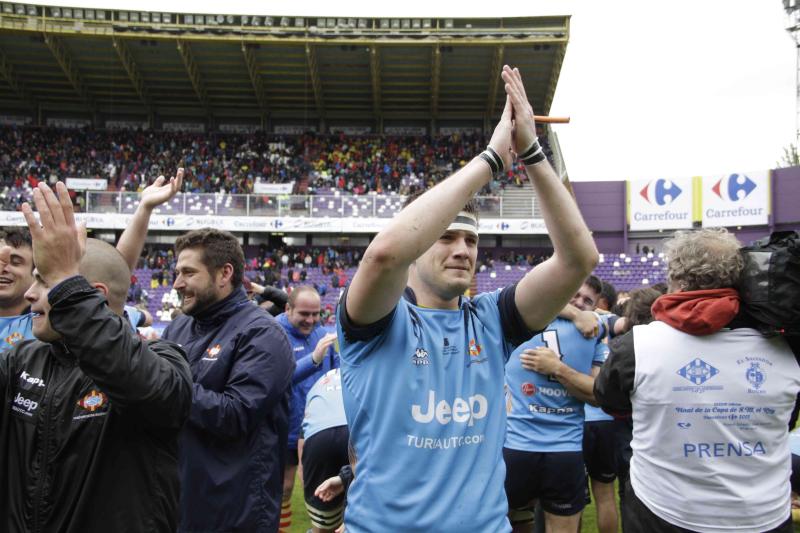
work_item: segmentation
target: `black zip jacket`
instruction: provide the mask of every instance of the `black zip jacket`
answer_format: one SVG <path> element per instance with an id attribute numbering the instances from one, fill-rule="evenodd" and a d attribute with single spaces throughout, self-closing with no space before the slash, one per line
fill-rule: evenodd
<path id="1" fill-rule="evenodd" d="M 182 351 L 175 345 L 164 342 L 147 343 L 134 334 L 126 321 L 109 310 L 104 298 L 79 275 L 57 285 L 49 293 L 51 327 L 64 337 L 53 345 L 35 340 L 21 342 L 11 350 L 0 354 L 0 396 L 3 402 L 0 417 L 0 528 L 10 533 L 23 532 L 164 532 L 176 530 L 179 489 L 177 470 L 177 437 L 191 406 L 191 373 Z"/>

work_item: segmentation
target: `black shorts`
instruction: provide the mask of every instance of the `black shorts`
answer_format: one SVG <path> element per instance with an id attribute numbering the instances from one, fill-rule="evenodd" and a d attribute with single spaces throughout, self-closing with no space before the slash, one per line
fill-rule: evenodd
<path id="1" fill-rule="evenodd" d="M 657 533 L 694 533 L 693 531 L 673 525 L 657 516 L 633 493 L 629 480 L 625 489 L 626 498 L 622 506 L 622 525 L 623 531 Z M 793 528 L 791 512 L 786 521 L 777 527 L 764 533 L 793 533 Z"/>
<path id="2" fill-rule="evenodd" d="M 348 453 L 349 431 L 347 426 L 338 426 L 318 432 L 305 440 L 302 459 L 303 472 L 304 494 L 306 504 L 312 523 L 323 529 L 333 529 L 340 524 L 332 524 L 341 518 L 343 513 L 344 493 L 328 502 L 324 502 L 314 495 L 316 488 L 329 478 L 338 475 L 341 468 L 349 463 Z"/>
<path id="3" fill-rule="evenodd" d="M 583 437 L 583 454 L 588 476 L 592 479 L 604 483 L 611 483 L 616 479 L 617 467 L 617 441 L 615 424 L 613 420 L 585 422 Z"/>
<path id="4" fill-rule="evenodd" d="M 794 492 L 800 494 L 800 456 L 791 453 L 791 462 L 792 470 L 790 479 L 791 489 Z"/>
<path id="5" fill-rule="evenodd" d="M 285 453 L 285 459 L 284 463 L 286 467 L 294 466 L 298 466 L 299 462 L 298 453 L 298 449 L 295 445 L 295 447 L 287 447 Z"/>
<path id="6" fill-rule="evenodd" d="M 522 523 L 532 520 L 533 513 L 532 501 L 539 500 L 543 509 L 548 513 L 561 516 L 571 516 L 580 512 L 585 507 L 586 475 L 581 452 L 529 452 L 504 448 L 503 453 L 506 465 L 506 473 L 505 488 L 509 503 L 511 523 Z"/>

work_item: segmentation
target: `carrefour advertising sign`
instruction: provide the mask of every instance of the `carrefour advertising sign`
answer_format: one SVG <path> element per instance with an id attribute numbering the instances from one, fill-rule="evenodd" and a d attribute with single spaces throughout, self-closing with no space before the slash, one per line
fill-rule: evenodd
<path id="1" fill-rule="evenodd" d="M 768 221 L 769 205 L 769 170 L 742 173 L 734 173 L 713 177 L 703 176 L 702 181 L 702 226 L 709 227 L 759 225 L 766 225 Z"/>
<path id="2" fill-rule="evenodd" d="M 634 180 L 629 182 L 629 221 L 631 230 L 683 229 L 692 227 L 692 177 L 684 178 L 644 180 Z"/>

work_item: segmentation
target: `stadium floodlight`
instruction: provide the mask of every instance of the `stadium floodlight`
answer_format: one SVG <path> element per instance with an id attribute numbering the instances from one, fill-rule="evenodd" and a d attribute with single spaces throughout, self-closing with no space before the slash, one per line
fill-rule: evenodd
<path id="1" fill-rule="evenodd" d="M 401 24 L 402 29 L 410 29 L 411 27 L 411 23 L 410 19 L 402 19 Z"/>
<path id="2" fill-rule="evenodd" d="M 254 26 L 260 26 L 262 22 L 261 17 L 257 16 L 253 16 L 250 20 L 251 20 L 251 25 Z"/>
<path id="3" fill-rule="evenodd" d="M 227 15 L 226 18 L 226 23 L 229 25 L 233 25 L 235 21 L 234 16 L 230 15 Z"/>
<path id="4" fill-rule="evenodd" d="M 27 14 L 30 16 L 37 16 L 37 11 L 36 6 L 30 5 L 28 5 L 27 8 Z"/>
<path id="5" fill-rule="evenodd" d="M 104 10 L 97 10 L 96 13 L 96 19 L 99 20 L 105 20 L 106 18 L 106 14 Z"/>
<path id="6" fill-rule="evenodd" d="M 63 14 L 65 18 L 71 18 L 73 17 L 73 13 L 71 8 L 63 8 Z"/>
<path id="7" fill-rule="evenodd" d="M 171 14 L 166 13 L 162 13 L 161 16 L 162 23 L 169 24 L 171 23 Z"/>
<path id="8" fill-rule="evenodd" d="M 336 19 L 334 18 L 328 18 L 327 21 L 327 27 L 330 28 L 334 28 L 336 25 Z"/>
<path id="9" fill-rule="evenodd" d="M 430 19 L 423 19 L 422 23 L 422 27 L 425 29 L 431 29 L 432 27 L 432 20 Z"/>
<path id="10" fill-rule="evenodd" d="M 283 27 L 288 27 L 289 25 L 289 18 L 287 17 L 281 17 L 280 22 L 280 26 Z"/>
<path id="11" fill-rule="evenodd" d="M 274 21 L 273 17 L 265 17 L 264 22 L 264 26 L 271 27 L 273 26 L 274 22 Z"/>
<path id="12" fill-rule="evenodd" d="M 361 18 L 363 19 L 358 19 L 358 28 L 361 29 L 368 29 L 368 23 L 367 19 L 365 19 Z"/>
<path id="13" fill-rule="evenodd" d="M 190 14 L 188 14 L 183 16 L 183 18 L 184 24 L 189 25 L 193 25 L 194 23 L 194 16 Z"/>
<path id="14" fill-rule="evenodd" d="M 453 19 L 445 19 L 444 23 L 445 27 L 445 29 L 453 29 L 454 25 L 454 23 Z"/>
<path id="15" fill-rule="evenodd" d="M 140 20 L 140 16 L 138 12 L 131 12 L 130 15 L 130 22 L 134 22 L 138 23 Z"/>
<path id="16" fill-rule="evenodd" d="M 241 17 L 241 25 L 248 25 L 250 22 L 250 17 L 245 15 Z"/>
<path id="17" fill-rule="evenodd" d="M 413 19 L 412 22 L 412 28 L 415 29 L 421 29 L 421 20 L 419 19 Z"/>
<path id="18" fill-rule="evenodd" d="M 129 20 L 129 16 L 128 12 L 122 11 L 118 13 L 118 19 L 123 22 L 128 22 Z"/>
<path id="19" fill-rule="evenodd" d="M 158 13 L 151 13 L 150 18 L 151 16 L 151 21 L 154 23 L 160 23 L 161 21 L 161 15 Z"/>
<path id="20" fill-rule="evenodd" d="M 14 10 L 13 5 L 6 3 L 2 5 L 3 14 L 4 13 L 9 14 L 13 14 Z"/>
<path id="21" fill-rule="evenodd" d="M 353 18 L 349 18 L 347 21 L 347 26 L 350 28 L 356 28 L 357 23 L 356 19 Z"/>
<path id="22" fill-rule="evenodd" d="M 217 15 L 216 19 L 216 23 L 218 24 L 222 24 L 225 22 L 225 18 L 224 15 Z"/>
<path id="23" fill-rule="evenodd" d="M 342 28 L 346 28 L 347 26 L 347 19 L 342 18 L 338 18 L 336 23 L 337 27 Z"/>
<path id="24" fill-rule="evenodd" d="M 74 18 L 79 19 L 80 19 L 84 18 L 84 14 L 83 9 L 77 8 L 76 7 L 73 11 L 74 15 Z"/>
<path id="25" fill-rule="evenodd" d="M 140 18 L 141 22 L 145 23 L 149 23 L 150 21 L 150 14 L 145 12 L 142 12 L 140 16 Z"/>
<path id="26" fill-rule="evenodd" d="M 89 20 L 94 20 L 95 18 L 95 14 L 94 10 L 90 9 L 87 9 L 85 12 L 85 18 Z"/>
<path id="27" fill-rule="evenodd" d="M 388 19 L 380 19 L 380 29 L 389 29 L 391 24 L 391 21 Z"/>
<path id="28" fill-rule="evenodd" d="M 61 9 L 58 7 L 52 7 L 51 10 L 51 15 L 56 18 L 60 18 L 61 16 Z"/>
<path id="29" fill-rule="evenodd" d="M 17 4 L 15 5 L 16 15 L 25 15 L 25 6 L 21 4 Z"/>
<path id="30" fill-rule="evenodd" d="M 394 29 L 400 29 L 400 23 L 401 23 L 400 19 L 392 19 L 391 22 L 391 28 Z"/>
<path id="31" fill-rule="evenodd" d="M 297 17 L 296 19 L 295 17 L 295 27 L 298 28 L 302 28 L 305 26 L 305 22 L 304 18 Z"/>

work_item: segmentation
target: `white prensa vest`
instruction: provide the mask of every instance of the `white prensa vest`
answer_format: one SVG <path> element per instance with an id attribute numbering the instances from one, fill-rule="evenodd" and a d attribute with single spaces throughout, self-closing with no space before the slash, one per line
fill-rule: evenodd
<path id="1" fill-rule="evenodd" d="M 761 532 L 775 528 L 789 518 L 791 501 L 789 481 L 791 466 L 788 442 L 788 423 L 800 386 L 800 369 L 792 352 L 782 338 L 766 338 L 754 329 L 725 330 L 706 336 L 690 336 L 659 321 L 634 327 L 635 375 L 631 399 L 633 410 L 633 455 L 630 468 L 631 484 L 636 495 L 651 511 L 664 520 L 679 527 L 702 532 Z"/>

